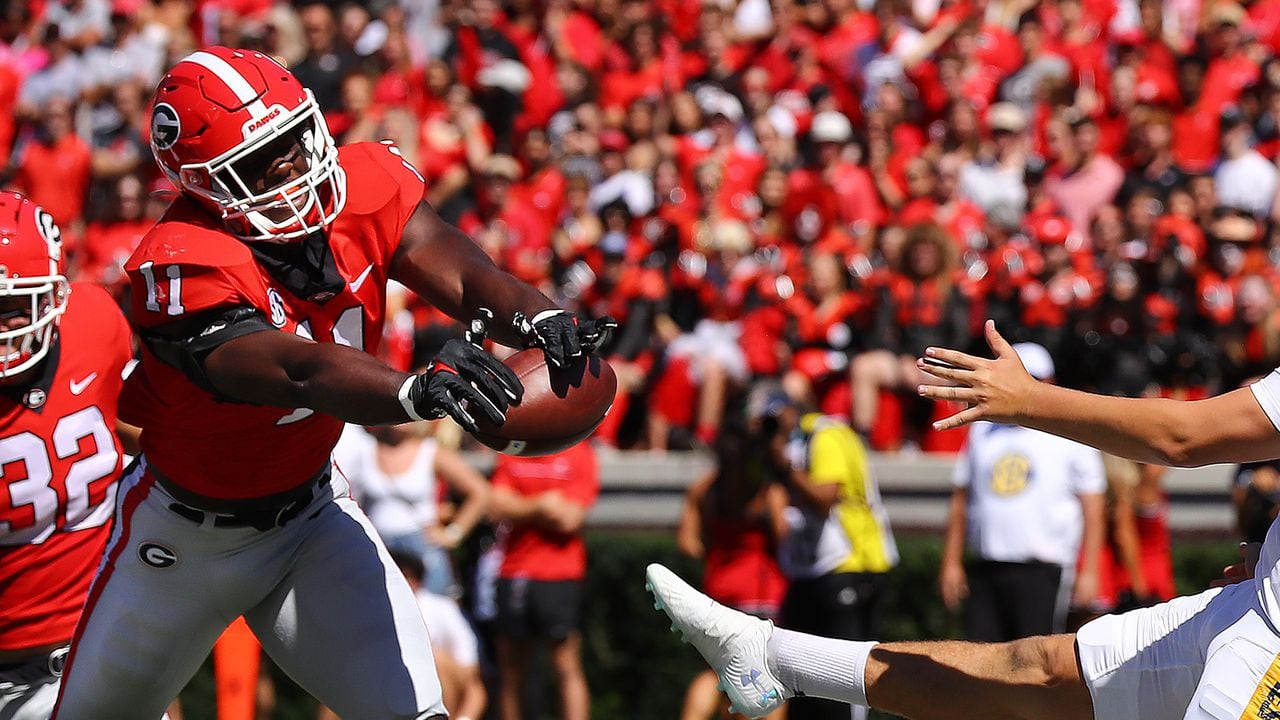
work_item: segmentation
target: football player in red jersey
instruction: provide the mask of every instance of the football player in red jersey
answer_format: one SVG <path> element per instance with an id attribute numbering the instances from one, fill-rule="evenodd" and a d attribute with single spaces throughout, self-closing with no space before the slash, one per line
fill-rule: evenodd
<path id="1" fill-rule="evenodd" d="M 476 345 L 460 339 L 447 343 L 426 370 L 415 375 L 394 371 L 375 358 L 384 320 L 385 283 L 393 277 L 458 320 L 473 319 L 485 308 L 500 320 L 488 328 L 499 343 L 542 348 L 553 365 L 597 348 L 613 327 L 612 320 L 580 321 L 496 267 L 478 247 L 422 203 L 425 181 L 391 143 L 360 143 L 337 149 L 312 96 L 285 68 L 260 53 L 215 47 L 188 55 L 159 82 L 152 110 L 151 140 L 157 160 L 181 193 L 128 262 L 134 320 L 145 346 L 141 367 L 126 386 L 121 404 L 124 418 L 142 427 L 141 460 L 123 477 L 115 530 L 73 643 L 55 717 L 61 720 L 133 720 L 157 718 L 202 662 L 220 631 L 242 614 L 276 663 L 339 716 L 367 720 L 445 717 L 428 638 L 412 594 L 329 458 L 344 421 L 368 425 L 450 416 L 470 430 L 480 415 L 498 423 L 523 391 L 515 374 Z"/>
<path id="2" fill-rule="evenodd" d="M 124 368 L 131 359 L 131 331 L 122 313 L 107 293 L 95 285 L 68 282 L 63 273 L 59 230 L 48 213 L 16 193 L 0 193 L 0 717 L 10 720 L 47 720 L 52 710 L 69 643 L 107 539 L 123 454 L 117 435 L 117 404 Z"/>

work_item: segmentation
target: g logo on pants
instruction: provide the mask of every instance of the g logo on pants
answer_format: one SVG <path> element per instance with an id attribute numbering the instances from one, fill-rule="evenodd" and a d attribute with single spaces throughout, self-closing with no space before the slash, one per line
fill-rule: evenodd
<path id="1" fill-rule="evenodd" d="M 158 569 L 165 569 L 175 565 L 178 559 L 177 553 L 171 549 L 154 542 L 143 542 L 139 547 L 138 553 L 140 558 L 145 564 Z"/>

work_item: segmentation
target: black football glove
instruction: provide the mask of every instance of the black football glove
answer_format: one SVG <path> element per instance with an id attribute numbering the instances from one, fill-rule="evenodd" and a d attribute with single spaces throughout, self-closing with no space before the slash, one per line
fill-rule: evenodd
<path id="1" fill-rule="evenodd" d="M 513 371 L 475 343 L 460 339 L 454 339 L 447 342 L 423 373 L 417 375 L 409 386 L 407 401 L 422 419 L 437 419 L 448 415 L 467 431 L 473 433 L 479 430 L 475 415 L 481 415 L 494 424 L 502 424 L 506 419 L 506 412 L 511 403 L 518 404 L 522 398 L 523 386 Z"/>
<path id="2" fill-rule="evenodd" d="M 538 313 L 530 319 L 522 313 L 516 313 L 512 322 L 527 348 L 537 347 L 543 350 L 548 362 L 555 367 L 563 367 L 572 359 L 587 353 L 591 353 L 607 343 L 618 323 L 613 318 L 605 316 L 595 320 L 586 320 L 561 309 L 549 309 Z"/>

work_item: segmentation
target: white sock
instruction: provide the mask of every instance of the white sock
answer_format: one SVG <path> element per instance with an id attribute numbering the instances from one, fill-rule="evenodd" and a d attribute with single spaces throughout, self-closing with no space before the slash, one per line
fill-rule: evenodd
<path id="1" fill-rule="evenodd" d="M 768 644 L 768 664 L 782 683 L 798 695 L 818 697 L 859 705 L 867 706 L 864 672 L 867 659 L 871 650 L 879 642 L 873 641 L 860 642 L 825 638 L 778 628 L 776 627 Z"/>

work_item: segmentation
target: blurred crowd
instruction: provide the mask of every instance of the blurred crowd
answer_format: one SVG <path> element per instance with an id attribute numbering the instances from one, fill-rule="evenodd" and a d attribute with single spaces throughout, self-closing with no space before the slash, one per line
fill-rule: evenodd
<path id="1" fill-rule="evenodd" d="M 428 200 L 513 273 L 587 314 L 612 314 L 624 323 L 611 351 L 624 394 L 599 440 L 624 447 L 711 446 L 729 398 L 754 378 L 779 378 L 790 395 L 850 421 L 875 449 L 957 449 L 959 440 L 930 434 L 927 421 L 942 411 L 914 399 L 915 357 L 930 343 L 980 350 L 980 321 L 993 317 L 1008 337 L 1048 347 L 1064 384 L 1115 393 L 1193 396 L 1228 387 L 1275 365 L 1280 352 L 1280 207 L 1276 203 L 1280 125 L 1280 0 L 1048 0 L 367 0 L 331 3 L 260 0 L 37 0 L 6 3 L 0 29 L 0 178 L 47 208 L 63 228 L 76 274 L 120 290 L 122 260 L 168 200 L 148 151 L 148 97 L 163 68 L 198 47 L 217 43 L 259 49 L 279 57 L 313 90 L 339 142 L 391 138 L 429 180 Z M 451 330 L 417 298 L 401 297 L 388 330 L 392 360 L 406 366 L 431 355 Z"/>

